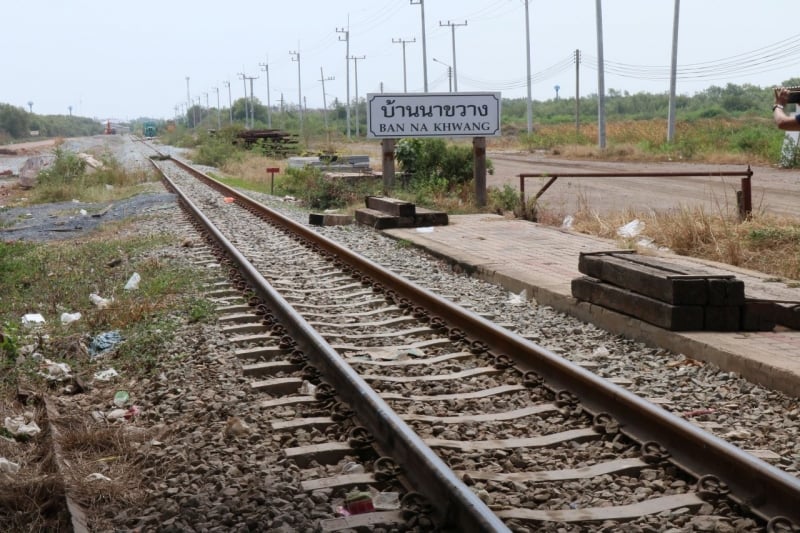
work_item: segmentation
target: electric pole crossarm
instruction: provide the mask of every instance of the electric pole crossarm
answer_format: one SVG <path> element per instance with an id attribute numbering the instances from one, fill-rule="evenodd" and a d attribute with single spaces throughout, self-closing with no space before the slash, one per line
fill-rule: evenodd
<path id="1" fill-rule="evenodd" d="M 403 68 L 403 76 L 404 92 L 407 92 L 407 80 L 406 57 L 406 44 L 416 42 L 416 39 L 406 40 L 399 38 L 397 39 L 393 38 L 392 42 L 396 44 L 402 44 Z"/>
<path id="2" fill-rule="evenodd" d="M 439 22 L 440 27 L 447 26 L 451 27 L 452 40 L 453 82 L 453 92 L 458 92 L 457 77 L 456 55 L 455 34 L 455 28 L 461 26 L 467 26 L 467 22 L 466 20 L 462 23 L 454 23 L 448 20 L 448 22 L 446 23 Z"/>
<path id="3" fill-rule="evenodd" d="M 339 35 L 339 41 L 342 41 L 346 43 L 346 105 L 346 128 L 348 140 L 351 136 L 350 122 L 350 70 L 349 72 L 350 55 L 349 20 L 347 29 L 343 28 L 336 28 L 336 32 L 344 35 Z"/>

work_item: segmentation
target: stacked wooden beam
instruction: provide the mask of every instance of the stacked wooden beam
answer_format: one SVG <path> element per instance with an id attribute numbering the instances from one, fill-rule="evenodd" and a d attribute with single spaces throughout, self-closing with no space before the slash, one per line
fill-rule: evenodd
<path id="1" fill-rule="evenodd" d="M 717 275 L 698 269 L 675 265 L 663 259 L 640 255 L 630 251 L 615 251 L 611 252 L 582 253 L 579 260 L 579 271 L 587 276 L 572 280 L 571 288 L 574 297 L 629 315 L 663 328 L 676 331 L 706 330 L 711 331 L 737 331 L 741 329 L 745 305 L 744 282 L 731 275 Z"/>
<path id="2" fill-rule="evenodd" d="M 417 207 L 414 203 L 388 197 L 378 196 L 367 196 L 365 200 L 366 208 L 356 210 L 355 217 L 357 222 L 380 229 L 437 226 L 448 225 L 448 213 Z"/>

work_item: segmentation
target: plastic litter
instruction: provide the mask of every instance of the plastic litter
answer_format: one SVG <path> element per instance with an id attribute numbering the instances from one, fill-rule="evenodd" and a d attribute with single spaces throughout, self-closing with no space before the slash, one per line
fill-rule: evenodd
<path id="1" fill-rule="evenodd" d="M 141 410 L 139 406 L 133 405 L 128 408 L 128 409 L 124 417 L 126 420 L 130 420 L 140 415 L 141 414 Z"/>
<path id="2" fill-rule="evenodd" d="M 361 514 L 374 511 L 375 510 L 370 493 L 361 491 L 354 491 L 347 494 L 345 501 L 345 509 L 351 514 Z"/>
<path id="3" fill-rule="evenodd" d="M 635 219 L 630 222 L 620 227 L 617 231 L 617 235 L 624 238 L 633 238 L 638 236 L 644 231 L 645 227 L 645 223 L 637 219 Z"/>
<path id="4" fill-rule="evenodd" d="M 60 319 L 62 324 L 68 324 L 75 321 L 79 320 L 82 316 L 80 312 L 70 313 L 66 313 L 66 312 L 61 315 Z"/>
<path id="5" fill-rule="evenodd" d="M 93 338 L 88 348 L 90 356 L 93 358 L 101 355 L 121 342 L 122 338 L 121 334 L 116 330 L 99 334 Z"/>
<path id="6" fill-rule="evenodd" d="M 41 314 L 37 313 L 31 313 L 23 315 L 22 320 L 22 324 L 26 326 L 36 326 L 45 323 L 45 319 Z"/>
<path id="7" fill-rule="evenodd" d="M 95 293 L 91 293 L 89 296 L 90 299 L 95 306 L 100 309 L 104 309 L 108 307 L 113 301 L 113 299 L 107 299 L 102 297 Z"/>
<path id="8" fill-rule="evenodd" d="M 111 481 L 111 479 L 104 475 L 99 473 L 93 473 L 86 476 L 85 481 Z"/>
<path id="9" fill-rule="evenodd" d="M 340 472 L 344 475 L 356 474 L 360 474 L 365 472 L 364 466 L 358 463 L 354 462 L 348 462 L 343 465 Z"/>
<path id="10" fill-rule="evenodd" d="M 230 197 L 224 197 L 223 202 L 224 200 L 224 203 L 230 204 L 234 202 L 234 198 Z"/>
<path id="11" fill-rule="evenodd" d="M 507 303 L 511 305 L 522 305 L 526 302 L 527 298 L 527 290 L 523 289 L 519 294 L 509 293 L 509 297 Z"/>
<path id="12" fill-rule="evenodd" d="M 123 390 L 120 390 L 115 393 L 113 401 L 114 405 L 118 407 L 122 407 L 126 405 L 130 400 L 130 396 L 128 392 Z"/>
<path id="13" fill-rule="evenodd" d="M 118 372 L 114 368 L 110 368 L 100 371 L 96 372 L 94 375 L 94 379 L 100 381 L 109 381 L 119 376 Z"/>
<path id="14" fill-rule="evenodd" d="M 89 213 L 84 209 L 80 209 L 79 213 L 80 213 L 81 216 L 85 216 Z"/>
<path id="15" fill-rule="evenodd" d="M 395 510 L 400 509 L 401 505 L 399 493 L 395 492 L 376 492 L 378 493 L 373 493 L 372 498 L 373 505 L 376 510 Z"/>
<path id="16" fill-rule="evenodd" d="M 45 358 L 41 364 L 38 374 L 44 377 L 49 381 L 61 381 L 70 377 L 71 375 L 71 368 L 65 363 L 57 363 Z"/>
<path id="17" fill-rule="evenodd" d="M 127 415 L 128 410 L 124 409 L 115 409 L 106 414 L 106 418 L 109 420 L 113 420 L 122 419 Z"/>
<path id="18" fill-rule="evenodd" d="M 593 357 L 604 358 L 610 356 L 610 352 L 605 346 L 601 346 L 594 349 L 592 355 Z"/>
<path id="19" fill-rule="evenodd" d="M 24 416 L 19 415 L 14 417 L 5 417 L 4 424 L 5 429 L 15 436 L 35 436 L 42 431 L 34 421 L 26 423 Z"/>
<path id="20" fill-rule="evenodd" d="M 138 289 L 141 278 L 138 273 L 134 272 L 129 279 L 124 287 L 125 290 L 134 290 Z"/>
<path id="21" fill-rule="evenodd" d="M 574 221 L 574 217 L 572 215 L 568 215 L 566 216 L 565 216 L 562 222 L 561 227 L 563 229 L 572 229 Z"/>
<path id="22" fill-rule="evenodd" d="M 312 396 L 314 395 L 316 390 L 316 386 L 308 381 L 304 380 L 301 385 L 299 389 L 299 394 L 307 395 Z"/>
<path id="23" fill-rule="evenodd" d="M 0 472 L 8 474 L 15 474 L 19 471 L 20 467 L 18 464 L 14 463 L 3 457 L 0 457 Z"/>
<path id="24" fill-rule="evenodd" d="M 419 233 L 433 233 L 434 231 L 434 227 L 430 226 L 432 227 L 420 227 L 416 228 L 416 231 Z"/>

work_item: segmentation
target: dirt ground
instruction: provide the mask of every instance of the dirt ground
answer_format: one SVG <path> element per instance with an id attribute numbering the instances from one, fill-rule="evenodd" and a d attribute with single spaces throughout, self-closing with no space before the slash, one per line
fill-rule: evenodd
<path id="1" fill-rule="evenodd" d="M 488 185 L 501 187 L 505 184 L 520 189 L 520 173 L 545 174 L 549 177 L 525 177 L 524 187 L 527 199 L 534 196 L 551 177 L 559 174 L 590 173 L 618 173 L 622 175 L 611 177 L 585 177 L 581 178 L 559 177 L 540 197 L 541 206 L 568 213 L 575 211 L 582 203 L 599 212 L 621 211 L 631 207 L 640 210 L 651 208 L 658 210 L 700 206 L 708 213 L 737 213 L 737 193 L 742 187 L 742 176 L 724 176 L 731 172 L 742 173 L 748 171 L 748 165 L 717 165 L 679 162 L 663 163 L 645 163 L 586 161 L 572 161 L 532 154 L 489 152 L 496 174 L 488 179 Z M 800 218 L 800 170 L 752 166 L 751 193 L 753 211 Z M 714 175 L 698 177 L 637 177 L 636 173 L 708 173 Z"/>

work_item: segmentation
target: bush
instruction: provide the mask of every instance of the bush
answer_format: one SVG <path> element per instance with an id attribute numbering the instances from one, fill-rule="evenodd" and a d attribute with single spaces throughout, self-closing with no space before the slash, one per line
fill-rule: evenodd
<path id="1" fill-rule="evenodd" d="M 366 175 L 362 178 L 325 177 L 320 169 L 308 166 L 302 169 L 292 168 L 287 168 L 286 172 L 276 184 L 276 194 L 288 194 L 302 200 L 304 204 L 313 209 L 321 209 L 342 208 L 357 202 L 361 202 L 364 196 L 376 194 L 383 185 L 373 177 Z"/>
<path id="2" fill-rule="evenodd" d="M 409 185 L 414 190 L 436 190 L 452 188 L 472 180 L 473 176 L 473 156 L 471 147 L 460 145 L 447 145 L 443 139 L 430 139 L 404 138 L 398 142 L 396 150 L 396 158 L 401 169 L 410 176 Z M 487 171 L 492 174 L 493 170 L 491 161 L 487 161 Z"/>
<path id="3" fill-rule="evenodd" d="M 67 151 L 57 147 L 54 152 L 55 159 L 51 165 L 39 172 L 38 177 L 39 183 L 46 186 L 54 186 L 66 184 L 72 184 L 81 180 L 85 177 L 87 165 L 85 161 L 72 152 Z"/>

